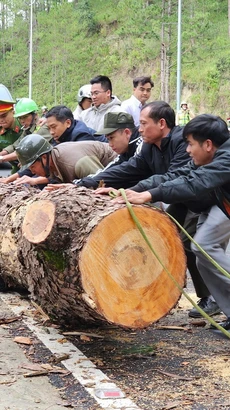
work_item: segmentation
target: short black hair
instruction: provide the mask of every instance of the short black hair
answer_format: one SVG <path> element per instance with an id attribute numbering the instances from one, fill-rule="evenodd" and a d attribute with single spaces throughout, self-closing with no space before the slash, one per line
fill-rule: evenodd
<path id="1" fill-rule="evenodd" d="M 91 85 L 95 84 L 100 83 L 104 91 L 110 90 L 112 96 L 112 84 L 110 79 L 109 78 L 109 77 L 102 75 L 98 75 L 96 76 L 90 80 L 90 83 Z"/>
<path id="2" fill-rule="evenodd" d="M 202 114 L 195 117 L 186 124 L 183 131 L 183 137 L 186 141 L 188 135 L 192 135 L 193 138 L 199 142 L 202 143 L 208 139 L 210 139 L 217 148 L 225 142 L 225 141 L 229 139 L 229 131 L 226 123 L 221 117 L 209 114 Z"/>
<path id="3" fill-rule="evenodd" d="M 133 87 L 136 88 L 140 83 L 142 86 L 145 85 L 146 83 L 150 83 L 151 84 L 151 88 L 155 87 L 154 86 L 154 83 L 151 78 L 151 76 L 142 76 L 138 77 L 137 76 L 134 80 L 133 78 Z"/>
<path id="4" fill-rule="evenodd" d="M 64 123 L 67 119 L 74 120 L 73 114 L 71 110 L 67 107 L 64 105 L 58 105 L 53 107 L 46 113 L 45 118 L 48 118 L 52 116 L 56 118 L 57 121 Z"/>
<path id="5" fill-rule="evenodd" d="M 154 122 L 156 122 L 163 118 L 166 122 L 168 128 L 172 129 L 175 125 L 175 113 L 171 106 L 167 103 L 163 101 L 155 101 L 146 104 L 142 107 L 141 111 L 148 107 L 150 108 L 150 110 L 148 116 L 153 119 Z"/>

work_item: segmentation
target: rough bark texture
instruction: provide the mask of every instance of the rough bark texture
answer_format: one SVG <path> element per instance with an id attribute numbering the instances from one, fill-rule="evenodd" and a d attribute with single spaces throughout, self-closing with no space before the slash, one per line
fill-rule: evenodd
<path id="1" fill-rule="evenodd" d="M 102 322 L 113 323 L 130 328 L 143 328 L 164 316 L 174 307 L 181 294 L 150 250 L 135 225 L 125 205 L 114 205 L 109 197 L 96 195 L 90 190 L 83 188 L 67 187 L 61 190 L 39 194 L 33 189 L 11 187 L 3 185 L 0 189 L 1 254 L 0 259 L 1 275 L 7 283 L 19 283 L 29 290 L 36 301 L 50 317 L 57 320 L 64 325 L 72 326 L 83 322 L 99 324 Z M 134 206 L 133 209 L 152 244 L 168 269 L 183 288 L 186 268 L 183 248 L 175 226 L 164 213 L 145 206 Z"/>

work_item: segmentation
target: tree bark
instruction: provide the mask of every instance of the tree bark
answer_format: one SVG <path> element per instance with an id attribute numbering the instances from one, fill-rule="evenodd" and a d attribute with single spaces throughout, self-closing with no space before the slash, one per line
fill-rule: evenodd
<path id="1" fill-rule="evenodd" d="M 176 304 L 180 296 L 180 292 L 146 244 L 125 205 L 114 204 L 109 197 L 98 195 L 86 188 L 66 187 L 61 190 L 41 194 L 30 188 L 18 188 L 2 185 L 0 189 L 0 218 L 1 228 L 0 263 L 1 275 L 8 284 L 20 284 L 31 292 L 31 296 L 51 318 L 66 326 L 75 326 L 79 323 L 98 324 L 103 322 L 116 324 L 128 328 L 143 328 L 165 316 Z M 182 288 L 184 284 L 186 266 L 183 247 L 175 226 L 164 213 L 147 206 L 132 206 L 154 249 L 158 254 L 169 271 L 179 283 Z"/>

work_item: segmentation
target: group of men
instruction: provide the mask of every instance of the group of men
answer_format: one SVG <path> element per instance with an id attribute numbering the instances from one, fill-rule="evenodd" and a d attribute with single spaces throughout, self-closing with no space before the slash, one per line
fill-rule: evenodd
<path id="1" fill-rule="evenodd" d="M 189 227 L 196 240 L 208 254 L 229 272 L 230 261 L 225 252 L 229 238 L 230 196 L 229 181 L 230 145 L 227 124 L 219 117 L 206 114 L 195 117 L 183 127 L 176 126 L 175 112 L 166 102 L 160 101 L 147 102 L 150 96 L 153 83 L 150 77 L 141 77 L 134 80 L 134 89 L 132 97 L 122 103 L 112 93 L 111 81 L 105 76 L 97 76 L 90 81 L 90 85 L 79 91 L 79 108 L 75 119 L 72 112 L 65 106 L 54 107 L 46 113 L 45 123 L 41 127 L 47 127 L 50 135 L 48 140 L 38 133 L 31 132 L 22 138 L 14 148 L 14 153 L 22 166 L 18 173 L 27 173 L 16 176 L 15 183 L 30 183 L 34 185 L 46 186 L 46 191 L 60 188 L 63 182 L 96 189 L 95 193 L 106 194 L 112 187 L 117 195 L 116 202 L 124 201 L 119 194 L 119 188 L 125 188 L 127 197 L 131 203 L 155 202 L 160 201 L 169 205 L 168 211 L 185 227 Z M 184 243 L 189 268 L 197 295 L 200 299 L 198 305 L 211 316 L 223 311 L 228 318 L 221 324 L 226 330 L 230 330 L 230 307 L 229 303 L 230 279 L 217 269 L 194 244 L 190 249 L 190 245 L 186 239 Z M 12 100 L 9 110 L 6 101 L 1 101 L 0 91 L 0 126 L 2 116 L 6 118 L 8 111 L 13 111 Z M 188 314 L 192 317 L 199 317 L 200 313 L 194 307 Z M 9 154 L 6 148 L 0 154 L 1 158 Z M 98 188 L 101 179 L 104 183 L 106 188 Z M 80 140 L 76 135 L 77 127 L 81 135 Z M 88 107 L 84 107 L 84 99 L 88 100 Z M 21 125 L 23 114 L 18 117 Z"/>

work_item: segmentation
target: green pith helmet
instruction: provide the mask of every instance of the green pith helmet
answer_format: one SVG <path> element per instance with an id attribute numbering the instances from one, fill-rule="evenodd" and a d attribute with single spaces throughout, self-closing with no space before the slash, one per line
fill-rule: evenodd
<path id="1" fill-rule="evenodd" d="M 15 102 L 12 97 L 10 92 L 9 91 L 7 87 L 2 84 L 0 84 L 0 101 L 3 102 L 10 103 L 14 104 Z"/>
<path id="2" fill-rule="evenodd" d="M 47 142 L 47 140 L 38 134 L 30 134 L 22 139 L 18 146 L 15 149 L 18 159 L 22 166 L 20 169 L 22 171 L 28 168 L 42 155 L 49 152 L 53 149 L 52 145 Z"/>
<path id="3" fill-rule="evenodd" d="M 14 117 L 18 117 L 34 112 L 38 111 L 38 107 L 37 105 L 32 99 L 28 98 L 21 98 L 17 103 L 15 107 L 15 113 Z"/>

